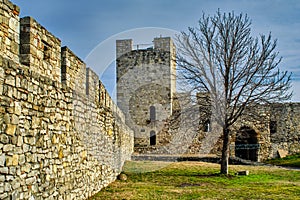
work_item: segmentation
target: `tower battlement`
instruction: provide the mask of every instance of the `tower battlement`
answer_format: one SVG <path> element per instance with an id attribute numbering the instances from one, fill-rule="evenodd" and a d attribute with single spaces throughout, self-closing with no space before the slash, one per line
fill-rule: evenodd
<path id="1" fill-rule="evenodd" d="M 133 40 L 131 39 L 126 39 L 122 40 L 117 40 L 116 43 L 116 54 L 117 58 L 118 58 L 127 53 L 133 50 Z"/>

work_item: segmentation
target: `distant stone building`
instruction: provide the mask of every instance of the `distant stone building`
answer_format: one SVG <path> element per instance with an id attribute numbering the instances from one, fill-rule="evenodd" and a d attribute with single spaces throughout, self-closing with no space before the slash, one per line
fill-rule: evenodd
<path id="1" fill-rule="evenodd" d="M 171 116 L 173 111 L 173 98 L 176 91 L 176 78 L 175 47 L 170 37 L 162 37 L 153 39 L 154 47 L 149 47 L 146 49 L 137 49 L 133 50 L 133 42 L 131 39 L 127 40 L 116 40 L 117 64 L 117 104 L 125 114 L 126 118 L 126 123 L 134 130 L 135 138 L 135 145 L 140 145 L 144 146 L 153 145 L 158 145 L 161 141 L 162 138 L 157 138 L 158 134 L 164 126 L 165 120 Z"/>
<path id="2" fill-rule="evenodd" d="M 129 127 L 134 130 L 135 140 L 135 149 L 136 153 L 157 154 L 220 154 L 222 145 L 221 130 L 217 129 L 207 114 L 210 108 L 209 105 L 202 107 L 193 105 L 185 95 L 176 93 L 176 77 L 175 46 L 170 37 L 154 38 L 153 45 L 145 49 L 133 48 L 133 40 L 116 40 L 116 51 L 117 57 L 116 61 L 117 81 L 117 103 L 120 108 L 125 114 L 126 122 Z M 268 106 L 257 105 L 247 109 L 255 109 L 257 114 L 257 118 L 252 118 L 248 117 L 247 112 L 238 120 L 232 128 L 231 143 L 230 149 L 231 155 L 249 160 L 260 161 L 281 155 L 300 152 L 300 103 L 287 103 L 285 104 L 275 104 L 270 107 Z"/>

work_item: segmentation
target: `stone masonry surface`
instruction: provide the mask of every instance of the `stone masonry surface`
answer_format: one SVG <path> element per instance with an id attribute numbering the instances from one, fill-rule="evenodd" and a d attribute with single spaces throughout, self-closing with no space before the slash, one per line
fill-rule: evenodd
<path id="1" fill-rule="evenodd" d="M 125 161 L 130 159 L 133 148 L 133 131 L 126 126 L 124 115 L 112 100 L 96 74 L 89 68 L 67 47 L 60 48 L 60 41 L 43 27 L 30 17 L 19 19 L 19 8 L 7 0 L 0 0 L 0 48 L 1 52 L 0 59 L 0 199 L 44 199 L 59 199 L 63 200 L 86 199 L 100 190 L 116 179 Z"/>

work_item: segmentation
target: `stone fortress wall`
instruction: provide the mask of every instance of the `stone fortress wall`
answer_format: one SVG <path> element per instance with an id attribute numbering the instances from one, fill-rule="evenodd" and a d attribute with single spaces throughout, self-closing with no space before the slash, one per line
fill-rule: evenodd
<path id="1" fill-rule="evenodd" d="M 0 0 L 0 129 L 0 199 L 85 199 L 94 194 L 113 181 L 120 172 L 125 160 L 129 160 L 133 149 L 133 132 L 125 123 L 125 116 L 112 100 L 96 73 L 91 69 L 67 47 L 61 47 L 61 41 L 47 30 L 31 17 L 19 18 L 19 8 L 7 0 Z"/>
<path id="2" fill-rule="evenodd" d="M 262 161 L 280 156 L 285 156 L 289 154 L 300 153 L 300 103 L 294 102 L 292 103 L 283 103 L 271 104 L 270 106 L 258 105 L 251 106 L 246 109 L 244 114 L 240 118 L 231 128 L 232 133 L 231 137 L 230 154 L 232 156 L 239 157 L 247 160 L 258 161 Z M 188 150 L 189 153 L 196 153 L 206 145 L 209 144 L 215 144 L 209 153 L 217 154 L 221 153 L 222 142 L 221 138 L 217 139 L 212 137 L 216 134 L 214 130 L 207 131 L 203 127 L 197 137 L 195 137 Z M 252 114 L 254 109 L 256 116 L 249 117 L 248 113 Z M 215 141 L 209 142 L 210 138 Z M 252 110 L 252 112 L 248 112 L 247 109 Z M 202 126 L 205 127 L 205 126 L 202 122 Z"/>
<path id="3" fill-rule="evenodd" d="M 133 49 L 133 41 L 130 39 L 116 41 L 117 68 L 117 93 L 118 105 L 126 115 L 126 123 L 134 130 L 135 136 L 135 153 L 144 154 L 203 154 L 201 155 L 213 154 L 220 155 L 222 147 L 221 129 L 217 125 L 210 121 L 210 117 L 207 114 L 211 108 L 206 102 L 202 102 L 195 103 L 190 94 L 176 93 L 176 85 L 175 46 L 170 37 L 154 38 L 153 45 L 155 46 L 145 49 Z M 282 104 L 274 104 L 270 106 L 257 105 L 247 108 L 255 111 L 257 116 L 253 118 L 249 117 L 247 109 L 243 116 L 237 121 L 232 129 L 232 133 L 230 149 L 231 155 L 249 160 L 258 161 L 276 157 L 280 154 L 282 155 L 300 152 L 300 103 L 284 103 Z"/>
<path id="4" fill-rule="evenodd" d="M 277 156 L 278 150 L 285 150 L 288 154 L 299 153 L 300 151 L 300 103 L 296 102 L 288 103 L 276 104 L 272 105 L 270 109 L 270 124 L 269 122 L 270 144 L 271 142 L 270 149 L 271 154 L 273 157 Z"/>

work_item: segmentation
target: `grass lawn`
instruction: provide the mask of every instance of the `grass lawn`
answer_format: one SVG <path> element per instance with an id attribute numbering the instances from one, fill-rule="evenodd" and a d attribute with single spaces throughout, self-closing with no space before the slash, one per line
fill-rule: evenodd
<path id="1" fill-rule="evenodd" d="M 299 154 L 291 155 L 284 158 L 279 158 L 273 159 L 266 161 L 267 163 L 275 165 L 282 166 L 296 167 L 300 168 L 300 152 Z"/>
<path id="2" fill-rule="evenodd" d="M 130 161 L 125 164 L 124 171 L 128 178 L 125 182 L 118 180 L 111 184 L 89 200 L 115 199 L 119 200 L 124 199 L 160 199 L 164 200 L 171 199 L 247 199 L 280 199 L 285 200 L 289 199 L 294 200 L 300 199 L 300 171 L 294 170 L 289 170 L 276 167 L 248 166 L 230 166 L 230 176 L 219 175 L 219 170 L 220 166 L 216 164 L 200 162 L 178 162 L 172 163 L 149 161 Z M 235 172 L 249 169 L 249 176 L 236 176 Z"/>

